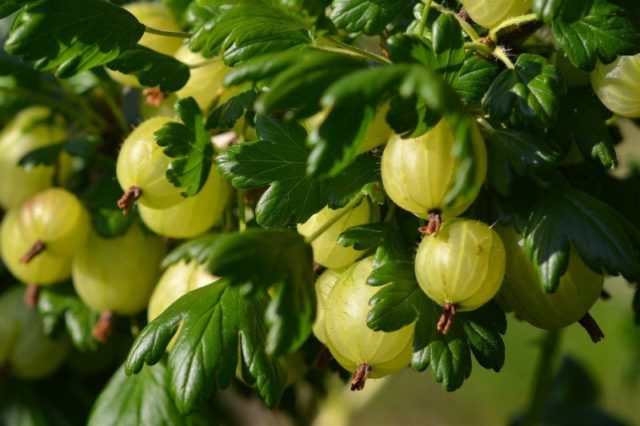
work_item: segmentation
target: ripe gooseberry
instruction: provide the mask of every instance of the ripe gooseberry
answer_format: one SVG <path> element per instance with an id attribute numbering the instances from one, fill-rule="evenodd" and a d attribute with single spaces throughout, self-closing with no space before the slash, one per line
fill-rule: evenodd
<path id="1" fill-rule="evenodd" d="M 500 299 L 505 302 L 518 316 L 536 327 L 547 329 L 560 329 L 578 321 L 586 328 L 594 342 L 599 341 L 604 335 L 588 312 L 600 297 L 604 280 L 604 276 L 593 271 L 585 264 L 573 248 L 570 252 L 567 270 L 560 280 L 559 286 L 555 292 L 551 293 L 545 291 L 540 283 L 532 264 L 524 254 L 524 240 L 513 228 L 499 227 L 497 230 L 503 241 L 508 254 L 506 262 L 505 280 L 500 292 Z"/>
<path id="2" fill-rule="evenodd" d="M 591 80 L 592 86 L 598 97 L 607 108 L 613 112 L 623 117 L 636 118 L 640 118 L 640 53 L 633 56 L 620 56 L 613 62 L 607 65 L 598 62 L 595 69 L 591 75 Z"/>
<path id="3" fill-rule="evenodd" d="M 57 369 L 67 357 L 69 345 L 67 340 L 53 340 L 44 333 L 42 321 L 38 314 L 25 306 L 22 302 L 25 292 L 24 288 L 12 287 L 0 296 L 0 367 L 8 368 L 9 373 L 23 379 L 39 379 L 47 376 Z"/>
<path id="4" fill-rule="evenodd" d="M 425 237 L 418 248 L 415 260 L 415 272 L 419 285 L 430 298 L 443 307 L 443 314 L 437 326 L 439 331 L 446 335 L 452 325 L 453 317 L 457 311 L 471 311 L 480 307 L 492 299 L 500 289 L 505 271 L 505 248 L 498 234 L 486 224 L 475 220 L 457 219 L 445 223 L 438 234 Z"/>
<path id="5" fill-rule="evenodd" d="M 167 117 L 155 117 L 142 122 L 125 140 L 118 155 L 116 170 L 118 180 L 125 193 L 118 204 L 126 213 L 136 201 L 143 205 L 156 209 L 172 207 L 184 200 L 179 189 L 166 179 L 166 172 L 170 166 L 172 159 L 164 154 L 163 149 L 156 142 L 154 133 L 173 120 Z"/>
<path id="6" fill-rule="evenodd" d="M 332 355 L 343 368 L 354 373 L 351 390 L 362 390 L 367 378 L 379 378 L 398 371 L 406 367 L 410 361 L 415 323 L 392 332 L 374 331 L 367 326 L 367 317 L 369 313 L 369 301 L 378 289 L 367 285 L 366 281 L 373 270 L 373 257 L 368 257 L 354 264 L 342 274 L 327 297 L 324 316 L 326 344 Z"/>
<path id="7" fill-rule="evenodd" d="M 36 149 L 47 147 L 62 142 L 67 135 L 61 117 L 55 117 L 50 109 L 45 107 L 30 107 L 19 112 L 6 126 L 0 135 L 0 207 L 8 210 L 17 207 L 27 199 L 46 188 L 51 187 L 56 179 L 62 182 L 66 180 L 72 169 L 72 161 L 70 156 L 64 152 L 60 154 L 57 167 L 53 165 L 41 165 L 30 166 L 26 168 L 19 165 L 20 159 L 26 154 Z"/>
<path id="8" fill-rule="evenodd" d="M 165 247 L 161 238 L 145 233 L 138 224 L 134 223 L 123 236 L 105 239 L 91 231 L 83 249 L 73 258 L 72 275 L 76 291 L 84 303 L 95 311 L 101 312 L 101 318 L 94 330 L 94 337 L 99 341 L 106 341 L 111 331 L 113 314 L 131 315 L 139 312 L 146 307 L 160 272 L 159 264 L 165 253 Z"/>
<path id="9" fill-rule="evenodd" d="M 325 328 L 324 322 L 326 305 L 326 301 L 329 294 L 341 276 L 343 271 L 339 270 L 327 269 L 316 280 L 315 284 L 316 302 L 317 302 L 316 317 L 313 327 L 313 332 L 316 338 L 322 343 L 326 343 Z"/>
<path id="10" fill-rule="evenodd" d="M 185 199 L 174 206 L 163 209 L 154 209 L 141 204 L 139 208 L 140 216 L 146 225 L 157 234 L 172 238 L 190 238 L 200 235 L 215 225 L 221 222 L 224 210 L 228 203 L 230 194 L 229 184 L 220 176 L 217 168 L 214 164 L 210 171 L 207 181 L 199 193 Z"/>
<path id="11" fill-rule="evenodd" d="M 475 172 L 472 190 L 465 196 L 459 197 L 449 205 L 445 205 L 445 196 L 455 180 L 459 162 L 454 156 L 454 134 L 447 120 L 443 118 L 435 127 L 422 136 L 412 139 L 392 138 L 383 151 L 381 171 L 384 189 L 394 203 L 421 218 L 428 218 L 430 227 L 428 233 L 437 232 L 441 220 L 446 220 L 460 215 L 473 203 L 484 181 L 487 169 L 487 154 L 483 139 L 474 122 L 471 127 L 471 133 L 475 165 Z"/>
<path id="12" fill-rule="evenodd" d="M 507 19 L 519 16 L 531 9 L 533 0 L 460 0 L 466 11 L 473 21 L 486 28 L 492 28 L 498 25 Z"/>
<path id="13" fill-rule="evenodd" d="M 371 222 L 372 210 L 369 200 L 364 198 L 355 208 L 344 207 L 336 210 L 326 207 L 312 216 L 304 223 L 297 226 L 298 233 L 306 237 L 312 236 L 338 217 L 340 218 L 311 242 L 314 255 L 314 261 L 325 267 L 336 269 L 350 265 L 363 255 L 364 251 L 359 251 L 349 247 L 343 247 L 338 242 L 339 235 L 347 229 L 351 227 L 365 224 Z"/>

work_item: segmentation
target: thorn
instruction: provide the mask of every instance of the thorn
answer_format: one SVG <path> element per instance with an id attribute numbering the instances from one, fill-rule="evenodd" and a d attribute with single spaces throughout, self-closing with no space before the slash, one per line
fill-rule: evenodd
<path id="1" fill-rule="evenodd" d="M 102 311 L 97 322 L 92 331 L 92 335 L 97 342 L 102 343 L 106 343 L 106 342 L 113 331 L 113 327 L 115 320 L 115 316 L 112 311 Z"/>
<path id="2" fill-rule="evenodd" d="M 36 309 L 40 291 L 40 287 L 36 285 L 28 285 L 24 295 L 24 302 L 26 306 L 33 310 Z"/>

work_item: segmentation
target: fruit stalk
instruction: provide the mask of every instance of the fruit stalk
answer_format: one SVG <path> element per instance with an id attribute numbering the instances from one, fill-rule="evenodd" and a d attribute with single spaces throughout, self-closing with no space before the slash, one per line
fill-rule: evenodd
<path id="1" fill-rule="evenodd" d="M 451 328 L 453 324 L 453 320 L 457 310 L 455 305 L 450 303 L 446 303 L 443 308 L 443 312 L 437 324 L 437 330 L 443 334 L 443 335 L 447 335 Z"/>
<path id="2" fill-rule="evenodd" d="M 40 287 L 36 285 L 28 285 L 24 295 L 24 301 L 25 305 L 31 309 L 36 309 L 40 291 Z"/>
<path id="3" fill-rule="evenodd" d="M 97 322 L 92 331 L 92 335 L 97 342 L 102 343 L 106 343 L 113 330 L 113 326 L 115 319 L 115 314 L 111 311 L 102 311 Z"/>
<path id="4" fill-rule="evenodd" d="M 305 239 L 306 243 L 310 244 L 319 237 L 326 231 L 330 228 L 337 222 L 354 208 L 363 200 L 364 196 L 361 194 L 359 194 L 350 201 L 343 209 L 340 213 L 335 216 L 316 231 Z"/>
<path id="5" fill-rule="evenodd" d="M 351 384 L 351 391 L 359 391 L 363 389 L 366 383 L 366 381 L 372 369 L 368 364 L 364 363 L 359 364 L 357 369 L 353 376 Z"/>
<path id="6" fill-rule="evenodd" d="M 142 193 L 141 188 L 137 186 L 133 186 L 128 189 L 118 201 L 117 204 L 120 209 L 121 209 L 123 214 L 126 215 L 136 201 L 141 197 Z"/>
<path id="7" fill-rule="evenodd" d="M 179 38 L 190 38 L 191 34 L 185 32 L 173 31 L 169 31 L 161 30 L 147 26 L 146 25 L 145 32 L 147 33 L 161 36 Z"/>
<path id="8" fill-rule="evenodd" d="M 37 240 L 29 249 L 20 259 L 20 263 L 27 264 L 40 254 L 46 249 L 46 245 L 42 240 Z"/>
<path id="9" fill-rule="evenodd" d="M 590 337 L 593 342 L 596 343 L 600 341 L 605 337 L 603 332 L 599 326 L 594 318 L 587 312 L 579 321 L 579 324 L 586 330 Z"/>

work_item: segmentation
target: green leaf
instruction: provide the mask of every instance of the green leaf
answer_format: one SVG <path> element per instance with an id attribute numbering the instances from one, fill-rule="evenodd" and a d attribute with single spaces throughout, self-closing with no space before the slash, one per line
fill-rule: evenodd
<path id="1" fill-rule="evenodd" d="M 313 284 L 313 255 L 310 247 L 299 234 L 291 230 L 281 229 L 268 230 L 250 229 L 245 232 L 205 238 L 186 243 L 169 256 L 165 263 L 175 262 L 181 259 L 189 260 L 194 259 L 207 265 L 210 272 L 218 276 L 224 276 L 234 285 L 240 285 L 254 293 L 263 292 L 275 285 L 276 292 L 270 303 L 266 313 L 266 319 L 269 329 L 267 340 L 267 353 L 281 355 L 296 349 L 306 340 L 310 333 L 315 314 L 315 296 Z"/>
<path id="2" fill-rule="evenodd" d="M 512 191 L 517 176 L 540 176 L 553 170 L 558 160 L 558 154 L 550 148 L 546 141 L 531 133 L 507 129 L 499 129 L 487 132 L 486 139 L 489 157 L 488 178 L 494 188 L 502 195 L 509 195 Z"/>
<path id="3" fill-rule="evenodd" d="M 590 87 L 585 88 L 571 88 L 563 101 L 559 117 L 559 123 L 554 132 L 556 140 L 563 141 L 566 149 L 570 149 L 573 144 L 577 146 L 585 159 L 592 158 L 599 161 L 604 166 L 612 169 L 617 166 L 618 160 L 610 133 L 606 121 L 613 115 L 600 101 Z"/>
<path id="4" fill-rule="evenodd" d="M 307 136 L 303 127 L 296 123 L 258 116 L 256 122 L 256 131 L 262 140 L 237 145 L 227 150 L 216 159 L 222 175 L 238 189 L 249 189 L 269 185 L 269 189 L 261 196 L 256 209 L 258 223 L 264 227 L 275 227 L 304 222 L 312 215 L 328 204 L 335 208 L 344 206 L 365 185 L 377 176 L 376 168 L 366 167 L 374 161 L 371 157 L 365 156 L 342 174 L 333 179 L 325 179 L 308 176 L 306 172 L 309 151 L 306 145 Z M 354 174 L 349 174 L 350 169 Z"/>
<path id="5" fill-rule="evenodd" d="M 174 92 L 180 89 L 186 84 L 190 77 L 189 67 L 185 64 L 173 57 L 162 54 L 141 45 L 138 45 L 133 48 L 125 52 L 114 60 L 107 63 L 107 68 L 127 74 L 131 74 L 135 75 L 142 86 L 153 87 L 158 87 L 163 92 Z"/>
<path id="6" fill-rule="evenodd" d="M 505 346 L 501 336 L 505 334 L 507 327 L 506 316 L 500 307 L 495 302 L 491 302 L 472 312 L 463 313 L 455 320 L 461 320 L 463 331 L 472 352 L 479 363 L 485 368 L 499 372 L 504 364 L 505 356 Z"/>
<path id="7" fill-rule="evenodd" d="M 57 143 L 55 144 L 49 145 L 32 150 L 21 157 L 18 163 L 21 167 L 29 168 L 40 165 L 50 166 L 55 164 L 59 159 L 65 143 Z"/>
<path id="8" fill-rule="evenodd" d="M 445 390 L 452 391 L 460 387 L 466 378 L 470 376 L 472 366 L 470 349 L 457 316 L 449 333 L 445 335 L 437 331 L 436 325 L 440 315 L 440 309 L 432 301 L 426 301 L 423 305 L 415 328 L 414 345 L 414 351 L 412 359 L 412 367 L 418 371 L 423 371 L 430 367 L 432 372 L 432 376 L 435 381 L 442 384 Z"/>
<path id="9" fill-rule="evenodd" d="M 592 71 L 598 60 L 604 63 L 612 62 L 620 55 L 633 55 L 640 52 L 640 13 L 634 0 L 535 0 L 533 8 L 536 13 L 547 22 L 551 22 L 554 36 L 569 59 L 575 66 L 585 71 Z"/>
<path id="10" fill-rule="evenodd" d="M 256 98 L 256 92 L 253 90 L 248 90 L 232 97 L 224 103 L 213 109 L 207 118 L 206 125 L 206 129 L 216 129 L 223 130 L 232 129 L 235 125 L 237 121 L 251 111 L 253 111 L 253 105 Z"/>
<path id="11" fill-rule="evenodd" d="M 168 156 L 174 159 L 166 173 L 167 180 L 178 188 L 184 188 L 182 195 L 186 197 L 196 195 L 202 188 L 206 182 L 213 162 L 213 146 L 205 128 L 205 122 L 202 112 L 193 98 L 190 97 L 176 102 L 175 108 L 183 123 L 168 123 L 155 133 L 156 143 L 163 148 L 163 152 Z"/>
<path id="12" fill-rule="evenodd" d="M 531 54 L 521 54 L 515 64 L 515 68 L 504 70 L 495 80 L 489 89 L 483 101 L 483 107 L 490 115 L 491 119 L 496 122 L 508 124 L 517 128 L 524 128 L 535 127 L 547 129 L 555 123 L 560 109 L 560 99 L 566 90 L 558 70 L 543 57 Z"/>
<path id="13" fill-rule="evenodd" d="M 280 52 L 295 46 L 311 43 L 306 22 L 284 9 L 262 0 L 223 0 L 216 2 L 219 13 L 214 15 L 208 22 L 198 28 L 190 40 L 189 46 L 193 51 L 200 52 L 206 57 L 221 55 L 227 65 L 232 65 L 260 55 L 269 53 Z"/>
<path id="14" fill-rule="evenodd" d="M 367 319 L 367 325 L 373 330 L 389 332 L 397 330 L 412 323 L 418 318 L 420 306 L 427 301 L 426 296 L 416 281 L 413 261 L 390 261 L 375 269 L 367 280 L 367 284 L 377 286 L 383 286 L 371 299 L 369 303 L 371 307 Z"/>
<path id="15" fill-rule="evenodd" d="M 621 275 L 631 282 L 638 282 L 640 278 L 640 260 L 638 253 L 640 246 L 640 232 L 619 213 L 603 202 L 584 193 L 553 181 L 548 189 L 543 200 L 536 205 L 525 230 L 525 247 L 528 258 L 533 262 L 537 275 L 546 291 L 551 292 L 556 290 L 561 276 L 565 273 L 569 260 L 569 251 L 572 246 L 591 269 L 599 273 L 613 275 Z"/>
<path id="16" fill-rule="evenodd" d="M 141 420 L 146 423 L 160 425 L 182 425 L 187 424 L 178 412 L 167 390 L 167 370 L 161 363 L 152 367 L 144 369 L 139 375 L 128 377 L 125 373 L 123 367 L 118 368 L 103 390 L 95 403 L 88 421 L 88 426 L 111 426 L 120 425 L 124 426 L 140 424 Z"/>
<path id="17" fill-rule="evenodd" d="M 244 295 L 240 287 L 232 286 L 229 279 L 224 278 L 214 283 L 187 293 L 144 328 L 134 343 L 125 365 L 125 371 L 129 374 L 141 372 L 144 363 L 152 365 L 160 361 L 171 338 L 180 330 L 175 345 L 169 355 L 168 367 L 171 394 L 180 413 L 190 413 L 201 402 L 211 394 L 216 384 L 222 389 L 229 386 L 234 376 L 238 359 L 238 348 L 240 344 L 243 362 L 256 382 L 258 392 L 270 408 L 278 403 L 286 383 L 286 376 L 278 363 L 265 353 L 266 341 L 262 320 L 266 303 L 265 297 L 251 298 Z"/>
<path id="18" fill-rule="evenodd" d="M 293 117 L 304 117 L 312 115 L 321 109 L 320 99 L 327 88 L 340 78 L 354 71 L 366 67 L 367 63 L 362 59 L 356 56 L 309 48 L 297 55 L 295 62 L 276 76 L 269 84 L 269 90 L 260 96 L 256 103 L 255 108 L 258 113 L 267 115 L 274 112 L 292 110 Z"/>
<path id="19" fill-rule="evenodd" d="M 6 51 L 26 61 L 36 61 L 35 65 L 36 69 L 46 71 L 55 70 L 58 77 L 64 78 L 112 61 L 128 49 L 132 48 L 143 35 L 145 28 L 133 15 L 121 8 L 100 0 L 44 0 L 27 6 L 17 17 L 5 45 Z"/>
<path id="20" fill-rule="evenodd" d="M 374 35 L 379 33 L 406 8 L 410 6 L 410 2 L 406 2 L 402 0 L 333 0 L 330 17 L 336 26 L 351 32 L 364 32 L 365 34 Z"/>
<path id="21" fill-rule="evenodd" d="M 0 6 L 0 19 L 4 18 L 14 13 L 27 5 L 36 1 L 37 0 L 3 0 L 3 2 Z"/>
<path id="22" fill-rule="evenodd" d="M 99 315 L 86 306 L 76 294 L 71 285 L 57 285 L 49 287 L 43 287 L 39 294 L 37 306 L 38 312 L 41 316 L 43 320 L 44 329 L 47 334 L 54 334 L 58 332 L 65 328 L 75 347 L 83 351 L 92 350 L 96 349 L 96 343 L 92 335 L 92 330 L 98 319 Z"/>

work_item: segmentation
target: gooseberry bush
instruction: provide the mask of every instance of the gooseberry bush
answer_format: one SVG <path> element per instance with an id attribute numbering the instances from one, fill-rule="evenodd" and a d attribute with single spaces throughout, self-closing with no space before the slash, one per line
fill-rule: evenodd
<path id="1" fill-rule="evenodd" d="M 547 331 L 533 403 L 520 420 L 532 425 L 547 420 L 538 400 L 548 392 L 553 366 L 546 364 L 558 343 L 558 329 L 582 325 L 595 343 L 606 335 L 589 311 L 602 296 L 605 276 L 621 276 L 633 285 L 640 280 L 640 187 L 635 176 L 614 175 L 621 124 L 640 120 L 640 4 L 634 0 L 171 0 L 131 3 L 101 0 L 4 0 L 0 5 L 3 50 L 0 56 L 0 258 L 0 415 L 7 424 L 138 424 L 226 424 L 229 412 L 218 396 L 229 387 L 260 397 L 268 408 L 291 413 L 301 424 L 310 419 L 330 387 L 328 377 L 339 373 L 344 387 L 367 392 L 366 382 L 409 368 L 430 374 L 447 392 L 461 388 L 475 367 L 500 371 L 504 364 L 506 323 L 520 320 Z M 66 359 L 64 379 L 54 375 L 56 403 L 28 380 L 41 379 L 42 387 Z M 574 402 L 607 420 L 594 398 L 582 401 L 578 395 L 556 402 L 552 412 Z M 302 415 L 294 395 L 303 381 L 313 401 Z M 640 291 L 628 304 L 640 322 Z M 569 362 L 571 374 L 587 374 Z"/>

